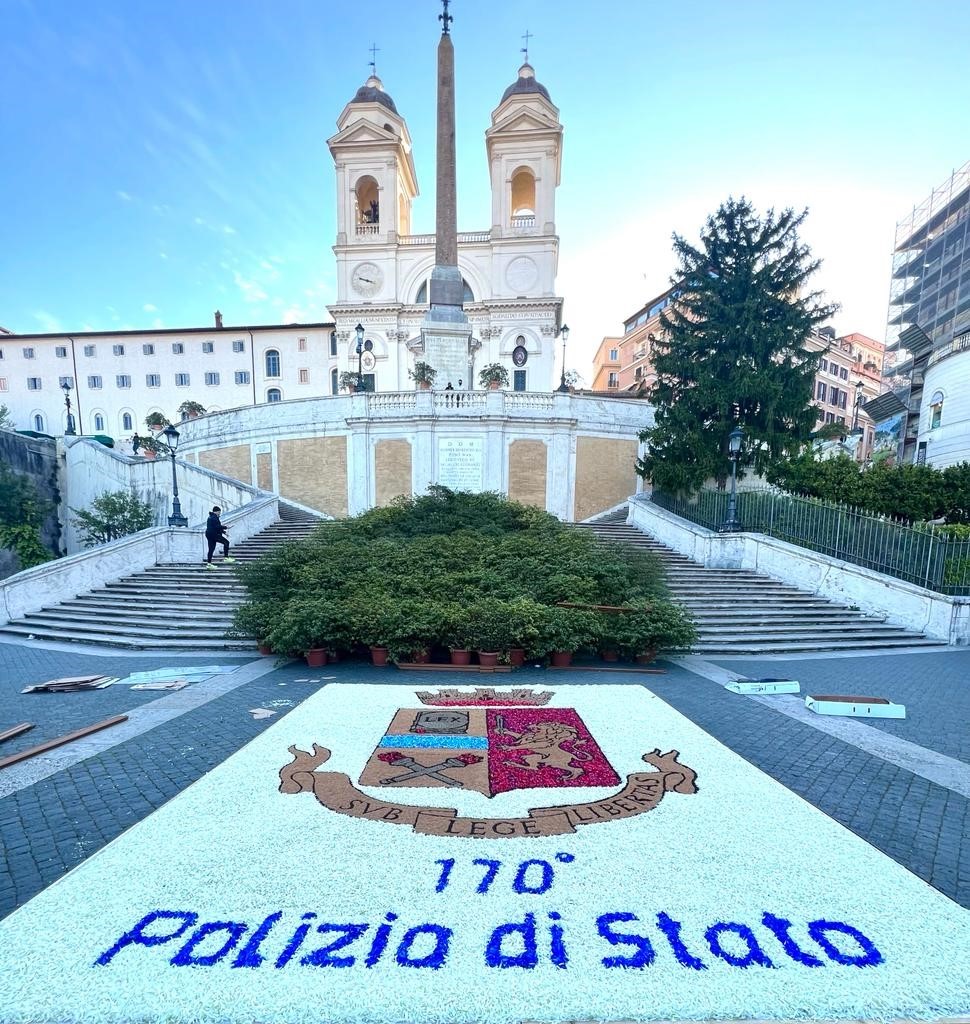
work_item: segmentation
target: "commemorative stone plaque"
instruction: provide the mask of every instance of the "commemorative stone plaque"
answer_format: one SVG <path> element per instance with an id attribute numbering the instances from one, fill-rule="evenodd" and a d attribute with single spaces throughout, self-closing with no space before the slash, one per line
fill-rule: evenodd
<path id="1" fill-rule="evenodd" d="M 481 491 L 483 486 L 484 458 L 484 444 L 482 438 L 439 438 L 438 443 L 438 464 L 437 483 L 455 490 Z"/>

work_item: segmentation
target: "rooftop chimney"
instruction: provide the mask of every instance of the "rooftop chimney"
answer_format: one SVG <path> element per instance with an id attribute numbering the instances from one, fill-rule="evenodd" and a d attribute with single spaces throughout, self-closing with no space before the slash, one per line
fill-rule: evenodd
<path id="1" fill-rule="evenodd" d="M 223 329 L 223 322 L 222 313 L 218 310 L 214 313 L 215 319 L 215 325 L 217 329 Z"/>

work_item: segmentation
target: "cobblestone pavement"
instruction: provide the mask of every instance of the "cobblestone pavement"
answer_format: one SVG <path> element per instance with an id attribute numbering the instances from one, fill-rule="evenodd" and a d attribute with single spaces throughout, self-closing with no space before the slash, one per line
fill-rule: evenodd
<path id="1" fill-rule="evenodd" d="M 967 800 L 892 763 L 744 697 L 678 665 L 662 663 L 667 674 L 522 669 L 513 676 L 410 672 L 349 663 L 318 670 L 297 663 L 281 667 L 0 800 L 0 917 L 10 912 L 213 768 L 317 690 L 320 684 L 393 683 L 406 687 L 508 684 L 546 688 L 575 683 L 644 685 L 733 750 L 965 906 L 970 907 L 970 813 Z M 880 691 L 907 704 L 910 719 L 913 729 L 905 738 L 940 750 L 932 722 L 946 723 L 954 701 L 964 700 L 970 664 L 947 652 L 915 658 L 884 656 L 882 666 L 862 666 L 867 659 L 820 659 L 796 664 L 805 691 L 811 665 L 832 692 L 853 692 L 864 678 L 896 680 L 897 691 Z M 103 658 L 32 649 L 25 656 L 0 644 L 0 726 L 21 720 L 5 700 L 28 682 L 80 671 L 133 672 L 171 664 L 218 663 L 218 657 Z M 103 692 L 22 696 L 38 729 L 55 735 L 81 708 L 87 722 L 160 697 L 158 693 L 115 686 Z M 740 670 L 753 675 L 778 675 L 794 667 L 773 661 L 747 664 Z M 248 710 L 273 706 L 275 717 L 254 721 Z M 953 729 L 944 751 L 953 756 L 960 738 Z M 112 704 L 84 703 L 102 696 Z"/>

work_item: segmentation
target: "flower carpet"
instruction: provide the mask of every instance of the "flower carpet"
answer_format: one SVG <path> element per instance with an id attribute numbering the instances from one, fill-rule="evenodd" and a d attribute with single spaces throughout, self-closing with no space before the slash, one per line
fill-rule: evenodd
<path id="1" fill-rule="evenodd" d="M 169 803 L 0 923 L 0 1024 L 251 1024 L 564 1021 L 759 1019 L 933 1019 L 970 1013 L 970 914 L 711 738 L 644 687 L 551 685 L 545 692 L 503 687 L 448 691 L 447 698 L 401 686 L 328 685 Z"/>

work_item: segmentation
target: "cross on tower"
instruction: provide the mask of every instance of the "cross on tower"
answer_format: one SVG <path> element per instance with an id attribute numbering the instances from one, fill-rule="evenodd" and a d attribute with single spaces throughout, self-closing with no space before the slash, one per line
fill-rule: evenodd
<path id="1" fill-rule="evenodd" d="M 442 33 L 446 35 L 449 34 L 449 24 L 453 21 L 453 17 L 448 12 L 450 0 L 442 0 L 443 6 L 443 13 L 438 16 L 438 20 L 442 22 Z"/>
<path id="2" fill-rule="evenodd" d="M 376 44 L 372 44 L 372 45 L 369 49 L 371 53 L 372 58 L 369 64 L 372 70 L 372 74 L 376 77 L 376 53 L 381 49 L 376 47 Z"/>
<path id="3" fill-rule="evenodd" d="M 522 37 L 525 42 L 525 46 L 520 50 L 524 55 L 524 62 L 528 64 L 528 53 L 529 39 L 535 37 L 527 29 L 525 33 Z"/>

